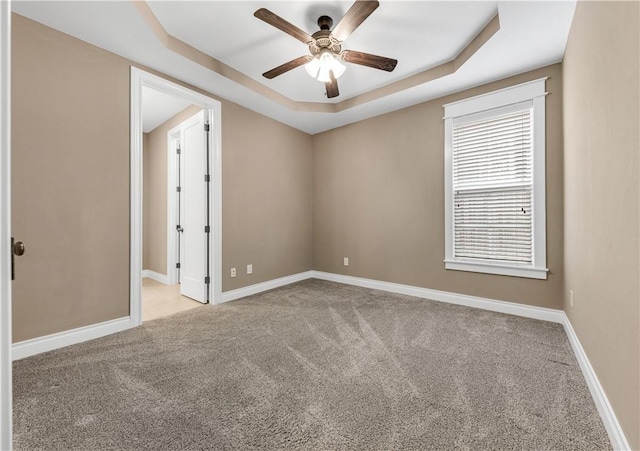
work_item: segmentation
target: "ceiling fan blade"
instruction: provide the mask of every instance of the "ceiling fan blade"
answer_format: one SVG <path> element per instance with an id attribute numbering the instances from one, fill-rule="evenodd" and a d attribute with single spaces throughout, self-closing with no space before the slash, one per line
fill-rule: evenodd
<path id="1" fill-rule="evenodd" d="M 327 98 L 331 98 L 336 97 L 339 95 L 339 91 L 338 87 L 337 80 L 334 76 L 332 69 L 329 73 L 331 81 L 325 83 L 326 92 Z"/>
<path id="2" fill-rule="evenodd" d="M 272 79 L 280 75 L 293 69 L 303 65 L 310 61 L 313 57 L 309 55 L 305 55 L 307 56 L 302 56 L 281 65 L 264 73 L 263 75 L 265 78 Z"/>
<path id="3" fill-rule="evenodd" d="M 357 0 L 351 7 L 337 25 L 332 32 L 332 36 L 339 41 L 343 41 L 379 6 L 379 1 L 361 0 Z"/>
<path id="4" fill-rule="evenodd" d="M 254 16 L 290 35 L 293 37 L 306 44 L 314 41 L 314 38 L 307 33 L 265 8 L 262 8 L 255 11 Z"/>
<path id="5" fill-rule="evenodd" d="M 344 50 L 341 54 L 342 59 L 347 62 L 361 65 L 390 72 L 394 70 L 397 64 L 397 60 L 380 56 L 370 54 L 351 50 Z"/>

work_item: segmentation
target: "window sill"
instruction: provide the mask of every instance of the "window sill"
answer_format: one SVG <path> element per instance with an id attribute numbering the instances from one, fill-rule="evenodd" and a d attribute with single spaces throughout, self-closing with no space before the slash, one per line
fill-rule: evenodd
<path id="1" fill-rule="evenodd" d="M 537 268 L 525 266 L 512 265 L 489 262 L 483 262 L 456 260 L 445 260 L 445 268 L 448 270 L 454 270 L 501 275 L 547 280 L 548 268 Z"/>

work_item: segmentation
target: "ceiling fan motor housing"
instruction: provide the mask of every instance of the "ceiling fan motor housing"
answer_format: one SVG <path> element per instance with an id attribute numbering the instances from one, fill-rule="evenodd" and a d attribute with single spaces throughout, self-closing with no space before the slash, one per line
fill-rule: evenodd
<path id="1" fill-rule="evenodd" d="M 313 34 L 314 41 L 309 44 L 309 49 L 312 55 L 318 55 L 324 48 L 335 54 L 339 54 L 341 50 L 341 42 L 333 37 L 330 29 L 333 24 L 332 18 L 328 16 L 320 16 L 317 22 L 320 30 Z"/>

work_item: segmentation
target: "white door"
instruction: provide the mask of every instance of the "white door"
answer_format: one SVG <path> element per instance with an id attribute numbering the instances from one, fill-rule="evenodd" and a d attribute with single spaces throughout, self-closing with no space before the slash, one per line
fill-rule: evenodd
<path id="1" fill-rule="evenodd" d="M 184 122 L 181 127 L 182 141 L 181 151 L 180 202 L 180 217 L 182 232 L 180 236 L 180 272 L 181 294 L 203 303 L 207 303 L 207 292 L 208 286 L 206 282 L 208 253 L 205 229 L 207 222 L 207 193 L 208 185 L 205 181 L 207 159 L 206 150 L 206 136 L 203 111 Z"/>

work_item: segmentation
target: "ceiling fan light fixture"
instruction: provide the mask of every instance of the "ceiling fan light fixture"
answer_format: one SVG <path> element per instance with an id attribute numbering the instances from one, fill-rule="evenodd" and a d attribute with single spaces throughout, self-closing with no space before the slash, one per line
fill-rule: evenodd
<path id="1" fill-rule="evenodd" d="M 305 65 L 305 68 L 308 74 L 319 81 L 325 83 L 331 81 L 330 72 L 331 70 L 336 80 L 338 78 L 346 71 L 346 66 L 339 61 L 329 50 L 324 50 Z"/>
<path id="2" fill-rule="evenodd" d="M 316 79 L 322 83 L 326 83 L 331 81 L 330 72 L 330 68 L 327 66 L 321 66 L 318 75 Z"/>
<path id="3" fill-rule="evenodd" d="M 304 65 L 305 69 L 309 75 L 313 78 L 317 78 L 320 68 L 320 63 L 318 58 L 314 58 Z"/>
<path id="4" fill-rule="evenodd" d="M 340 77 L 345 71 L 346 70 L 346 66 L 340 62 L 338 58 L 333 58 L 332 62 L 331 63 L 331 69 L 333 72 L 336 79 Z"/>

